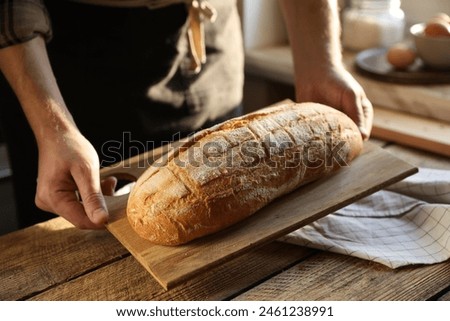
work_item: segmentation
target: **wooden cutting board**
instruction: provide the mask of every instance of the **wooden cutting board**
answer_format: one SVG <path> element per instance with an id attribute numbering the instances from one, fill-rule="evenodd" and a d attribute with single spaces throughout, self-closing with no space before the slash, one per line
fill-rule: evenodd
<path id="1" fill-rule="evenodd" d="M 374 106 L 374 122 L 372 132 L 372 137 L 376 137 L 389 142 L 393 142 L 436 153 L 450 157 L 450 123 L 424 117 L 384 108 Z"/>
<path id="2" fill-rule="evenodd" d="M 345 167 L 330 176 L 305 186 L 275 201 L 249 218 L 219 233 L 205 237 L 184 245 L 174 247 L 155 245 L 139 237 L 130 226 L 126 217 L 126 207 L 128 195 L 106 198 L 111 217 L 107 228 L 153 276 L 164 288 L 168 289 L 185 281 L 196 275 L 259 246 L 274 240 L 357 200 L 417 172 L 417 168 L 403 161 L 374 144 L 366 142 L 362 155 L 357 157 L 349 167 Z M 102 176 L 114 175 L 124 178 L 139 177 L 152 161 L 165 152 L 162 148 L 138 156 L 112 167 L 103 169 Z"/>

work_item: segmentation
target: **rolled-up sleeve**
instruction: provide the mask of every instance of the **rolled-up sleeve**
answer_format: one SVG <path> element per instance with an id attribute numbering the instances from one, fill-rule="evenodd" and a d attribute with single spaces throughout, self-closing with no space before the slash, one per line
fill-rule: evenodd
<path id="1" fill-rule="evenodd" d="M 25 42 L 34 38 L 40 35 L 47 41 L 51 40 L 52 34 L 51 25 L 48 13 L 42 0 L 0 0 L 0 48 L 4 48 L 16 44 Z"/>

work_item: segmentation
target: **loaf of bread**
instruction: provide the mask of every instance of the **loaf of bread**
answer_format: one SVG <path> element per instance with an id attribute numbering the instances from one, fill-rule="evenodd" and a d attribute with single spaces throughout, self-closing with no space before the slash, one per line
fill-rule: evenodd
<path id="1" fill-rule="evenodd" d="M 353 121 L 343 113 L 330 107 L 314 103 L 290 104 L 266 108 L 244 116 L 232 119 L 202 131 L 191 137 L 180 147 L 170 153 L 164 162 L 158 162 L 147 169 L 137 181 L 129 197 L 127 208 L 128 219 L 133 229 L 142 237 L 156 244 L 169 245 L 179 245 L 226 228 L 248 217 L 275 199 L 307 183 L 318 179 L 344 166 L 348 166 L 351 160 L 359 154 L 363 146 L 361 135 Z"/>

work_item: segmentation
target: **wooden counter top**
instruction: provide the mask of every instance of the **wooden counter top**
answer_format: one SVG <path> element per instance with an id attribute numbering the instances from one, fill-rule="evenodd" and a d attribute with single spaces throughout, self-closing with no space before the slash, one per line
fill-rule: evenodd
<path id="1" fill-rule="evenodd" d="M 382 265 L 352 257 L 320 251 L 278 242 L 274 242 L 251 252 L 233 259 L 169 291 L 165 291 L 108 231 L 88 231 L 78 230 L 61 218 L 56 219 L 8 234 L 0 237 L 0 300 L 7 300 L 448 300 L 450 296 L 450 261 L 433 265 L 408 267 L 392 270 Z M 415 165 L 446 169 L 450 169 L 449 159 L 416 150 L 376 141 L 386 149 Z"/>

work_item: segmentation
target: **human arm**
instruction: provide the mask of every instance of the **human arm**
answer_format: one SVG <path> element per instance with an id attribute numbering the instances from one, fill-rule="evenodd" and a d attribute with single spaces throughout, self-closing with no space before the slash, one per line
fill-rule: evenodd
<path id="1" fill-rule="evenodd" d="M 39 151 L 39 162 L 36 203 L 42 209 L 61 215 L 79 228 L 102 228 L 107 219 L 107 211 L 100 188 L 98 158 L 94 149 L 78 130 L 68 110 L 60 93 L 48 59 L 44 40 L 41 36 L 37 36 L 30 40 L 0 49 L 0 68 L 16 94 L 33 131 L 36 139 Z M 79 202 L 75 190 L 78 190 L 83 202 Z"/>
<path id="2" fill-rule="evenodd" d="M 369 137 L 372 126 L 373 116 L 372 106 L 361 86 L 345 68 L 342 59 L 340 40 L 340 26 L 337 0 L 279 0 L 281 9 L 284 17 L 292 51 L 294 63 L 296 94 L 297 102 L 312 101 L 326 104 L 342 111 L 355 121 L 365 139 Z"/>

